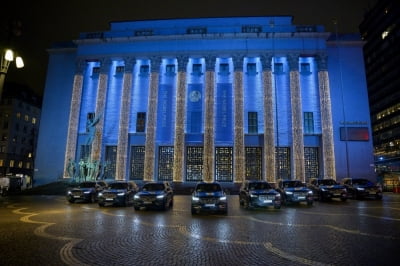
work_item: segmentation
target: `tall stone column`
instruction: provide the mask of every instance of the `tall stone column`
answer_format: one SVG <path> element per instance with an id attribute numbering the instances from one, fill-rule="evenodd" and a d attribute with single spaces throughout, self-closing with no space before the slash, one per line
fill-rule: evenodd
<path id="1" fill-rule="evenodd" d="M 76 153 L 77 145 L 77 140 L 79 121 L 79 117 L 81 105 L 82 90 L 83 84 L 83 77 L 86 64 L 85 60 L 79 58 L 76 63 L 76 67 L 73 84 L 72 95 L 71 101 L 67 136 L 65 157 L 64 162 L 64 167 L 63 178 L 72 178 L 68 172 L 68 168 L 70 161 L 74 162 Z"/>
<path id="2" fill-rule="evenodd" d="M 204 126 L 205 124 L 204 133 L 204 140 L 203 163 L 203 181 L 213 181 L 215 176 L 214 161 L 214 101 L 215 74 L 215 68 L 216 56 L 208 56 L 205 58 L 206 68 L 206 73 L 205 80 L 206 84 L 205 93 L 205 109 Z"/>
<path id="3" fill-rule="evenodd" d="M 100 161 L 101 157 L 102 147 L 103 133 L 105 110 L 105 106 L 107 94 L 108 76 L 109 70 L 110 72 L 110 67 L 112 62 L 110 58 L 104 58 L 101 60 L 100 67 L 99 81 L 98 83 L 96 104 L 95 111 L 95 115 L 99 120 L 96 126 L 96 129 L 91 151 L 91 160 L 92 162 L 96 161 Z"/>
<path id="4" fill-rule="evenodd" d="M 161 57 L 152 57 L 151 60 L 150 90 L 148 104 L 148 111 L 146 127 L 145 155 L 144 170 L 144 181 L 150 181 L 154 180 L 155 156 L 156 156 L 155 147 L 156 126 L 157 114 L 158 89 L 159 81 L 159 76 L 160 66 L 162 59 Z"/>
<path id="5" fill-rule="evenodd" d="M 305 182 L 305 176 L 304 153 L 303 114 L 301 97 L 301 93 L 299 71 L 299 59 L 298 55 L 294 54 L 289 54 L 288 59 L 290 71 L 290 89 L 291 107 L 292 129 L 292 140 L 293 162 L 293 173 L 292 177 L 295 179 L 298 179 Z"/>
<path id="6" fill-rule="evenodd" d="M 178 73 L 177 86 L 176 101 L 175 124 L 174 154 L 174 158 L 173 179 L 174 182 L 183 182 L 184 164 L 184 158 L 185 136 L 184 127 L 186 108 L 185 102 L 186 96 L 186 68 L 189 57 L 187 56 L 180 56 L 177 58 L 178 66 Z"/>
<path id="7" fill-rule="evenodd" d="M 129 140 L 128 136 L 130 117 L 131 92 L 133 81 L 133 69 L 136 62 L 136 58 L 125 58 L 124 74 L 123 79 L 121 100 L 121 104 L 119 120 L 118 145 L 117 147 L 116 170 L 116 180 L 126 180 L 126 171 L 128 155 L 128 148 Z"/>
<path id="8" fill-rule="evenodd" d="M 329 80 L 329 76 L 327 68 L 327 54 L 321 54 L 316 57 L 316 59 L 318 70 L 319 89 L 320 101 L 321 116 L 322 132 L 322 146 L 323 168 L 323 178 L 332 178 L 336 180 L 335 160 L 333 135 L 332 112 L 330 91 Z"/>
<path id="9" fill-rule="evenodd" d="M 274 94 L 274 87 L 272 81 L 272 69 L 271 65 L 273 54 L 266 54 L 261 56 L 262 70 L 262 82 L 264 90 L 264 152 L 263 156 L 264 162 L 264 180 L 271 183 L 276 183 L 276 163 L 275 140 L 275 116 L 277 115 L 274 111 L 274 105 L 275 101 Z"/>
<path id="10" fill-rule="evenodd" d="M 244 129 L 243 131 L 244 123 L 244 108 L 243 85 L 243 62 L 244 56 L 240 55 L 233 56 L 234 74 L 234 182 L 242 182 L 245 177 L 245 158 L 244 135 Z"/>

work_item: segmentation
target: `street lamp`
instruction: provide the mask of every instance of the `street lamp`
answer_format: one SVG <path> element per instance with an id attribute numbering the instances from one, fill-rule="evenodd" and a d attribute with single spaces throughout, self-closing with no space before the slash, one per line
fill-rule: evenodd
<path id="1" fill-rule="evenodd" d="M 14 51 L 10 49 L 6 49 L 2 51 L 1 55 L 1 59 L 0 78 L 0 100 L 1 102 L 1 98 L 5 79 L 8 69 L 9 66 L 11 61 L 14 61 Z M 16 67 L 19 68 L 23 68 L 24 64 L 22 59 L 20 56 L 16 56 L 18 57 L 15 57 Z"/>

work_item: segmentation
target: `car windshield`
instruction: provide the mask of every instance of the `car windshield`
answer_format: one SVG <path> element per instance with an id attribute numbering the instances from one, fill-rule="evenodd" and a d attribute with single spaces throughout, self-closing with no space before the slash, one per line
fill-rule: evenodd
<path id="1" fill-rule="evenodd" d="M 252 190 L 258 190 L 267 189 L 271 189 L 271 187 L 268 183 L 264 182 L 253 182 L 255 183 L 250 183 L 249 185 L 249 189 Z"/>
<path id="2" fill-rule="evenodd" d="M 283 186 L 286 188 L 299 187 L 303 187 L 303 184 L 299 181 L 285 181 L 284 183 L 283 181 Z"/>
<path id="3" fill-rule="evenodd" d="M 219 184 L 198 184 L 196 188 L 196 192 L 217 192 L 222 190 Z"/>
<path id="4" fill-rule="evenodd" d="M 96 183 L 94 182 L 84 182 L 80 184 L 79 187 L 82 188 L 90 188 L 95 187 Z"/>
<path id="5" fill-rule="evenodd" d="M 128 186 L 128 184 L 126 183 L 112 183 L 108 186 L 112 189 L 126 189 Z"/>
<path id="6" fill-rule="evenodd" d="M 155 184 L 151 183 L 153 184 L 145 184 L 143 187 L 143 191 L 155 191 L 164 190 L 165 187 L 164 184 L 160 184 L 154 183 Z"/>
<path id="7" fill-rule="evenodd" d="M 319 185 L 324 185 L 326 186 L 335 185 L 337 184 L 334 180 L 330 179 L 322 179 L 318 181 Z"/>
<path id="8" fill-rule="evenodd" d="M 372 185 L 372 182 L 366 179 L 353 179 L 352 183 L 354 184 L 352 185 Z"/>

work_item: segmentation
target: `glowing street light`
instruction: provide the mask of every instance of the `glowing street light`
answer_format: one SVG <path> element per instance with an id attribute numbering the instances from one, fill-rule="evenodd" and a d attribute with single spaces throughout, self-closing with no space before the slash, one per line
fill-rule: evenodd
<path id="1" fill-rule="evenodd" d="M 8 68 L 11 62 L 14 61 L 14 51 L 10 49 L 6 49 L 2 51 L 1 52 L 1 59 L 0 78 L 0 100 L 1 102 L 1 98 L 5 79 L 6 73 L 7 75 Z M 18 57 L 15 57 L 16 65 L 17 68 L 23 68 L 24 64 L 22 59 L 20 56 L 16 56 Z"/>

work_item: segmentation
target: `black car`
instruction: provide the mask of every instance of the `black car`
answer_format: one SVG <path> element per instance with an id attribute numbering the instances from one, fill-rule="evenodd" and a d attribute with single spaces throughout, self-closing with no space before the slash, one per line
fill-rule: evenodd
<path id="1" fill-rule="evenodd" d="M 308 187 L 313 191 L 314 197 L 314 198 L 319 200 L 322 201 L 330 200 L 334 198 L 338 198 L 342 201 L 346 201 L 347 199 L 347 191 L 346 187 L 338 183 L 333 179 L 323 179 L 311 178 L 308 182 Z"/>
<path id="2" fill-rule="evenodd" d="M 254 180 L 245 180 L 242 184 L 239 193 L 239 201 L 240 205 L 246 208 L 259 207 L 265 207 L 272 206 L 276 209 L 281 209 L 281 197 L 280 193 L 273 189 L 271 185 L 266 181 Z"/>
<path id="3" fill-rule="evenodd" d="M 143 185 L 141 190 L 134 197 L 134 210 L 138 210 L 142 208 L 159 208 L 165 210 L 173 206 L 173 201 L 174 195 L 173 190 L 169 182 L 150 182 Z"/>
<path id="4" fill-rule="evenodd" d="M 82 182 L 76 187 L 68 189 L 66 197 L 69 202 L 73 203 L 77 201 L 91 202 L 92 203 L 98 200 L 98 193 L 102 191 L 108 185 L 103 181 L 84 181 L 86 182 Z"/>
<path id="5" fill-rule="evenodd" d="M 200 213 L 202 211 L 219 212 L 225 214 L 228 212 L 228 207 L 227 198 L 226 194 L 219 183 L 215 182 L 208 183 L 206 182 L 201 182 L 196 184 L 195 188 L 192 194 L 191 207 L 191 213 L 194 214 Z"/>
<path id="6" fill-rule="evenodd" d="M 116 181 L 109 184 L 108 187 L 98 194 L 98 203 L 100 207 L 107 205 L 115 205 L 126 206 L 132 204 L 134 195 L 138 192 L 139 189 L 135 182 L 131 181 L 125 182 L 127 181 Z"/>
<path id="7" fill-rule="evenodd" d="M 281 194 L 282 200 L 284 204 L 291 203 L 299 203 L 303 202 L 308 203 L 306 204 L 310 206 L 313 205 L 313 191 L 308 188 L 299 180 L 279 180 L 278 182 L 278 186 L 277 191 Z"/>
<path id="8" fill-rule="evenodd" d="M 365 198 L 370 197 L 377 199 L 382 199 L 382 188 L 378 185 L 375 184 L 369 180 L 364 178 L 344 178 L 341 182 L 346 188 L 348 192 L 349 196 L 355 199 L 361 199 Z"/>

